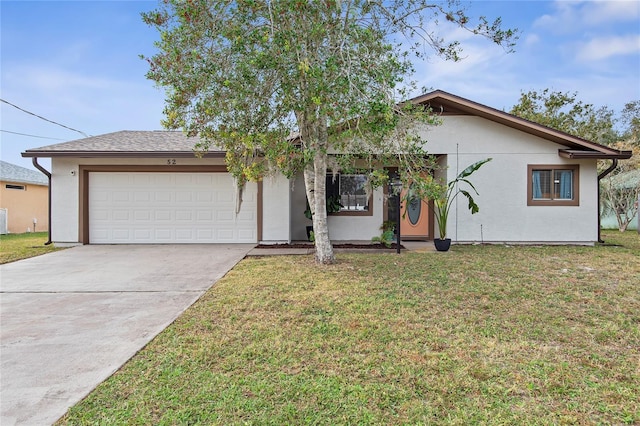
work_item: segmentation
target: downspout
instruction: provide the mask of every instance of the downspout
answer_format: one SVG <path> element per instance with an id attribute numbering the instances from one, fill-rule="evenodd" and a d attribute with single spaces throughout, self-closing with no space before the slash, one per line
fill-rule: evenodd
<path id="1" fill-rule="evenodd" d="M 48 245 L 52 244 L 51 235 L 52 218 L 51 211 L 51 205 L 52 195 L 51 188 L 52 182 L 51 177 L 52 177 L 51 173 L 42 167 L 38 162 L 38 158 L 33 156 L 32 161 L 35 168 L 36 168 L 48 177 L 48 183 L 49 181 L 48 188 L 48 240 L 44 245 Z"/>
<path id="2" fill-rule="evenodd" d="M 600 189 L 600 181 L 609 174 L 617 167 L 618 163 L 618 159 L 614 158 L 611 166 L 599 174 L 597 180 L 598 185 L 597 192 L 597 197 L 598 219 L 598 243 L 604 243 L 604 240 L 601 239 L 601 211 L 600 204 L 601 200 Z"/>

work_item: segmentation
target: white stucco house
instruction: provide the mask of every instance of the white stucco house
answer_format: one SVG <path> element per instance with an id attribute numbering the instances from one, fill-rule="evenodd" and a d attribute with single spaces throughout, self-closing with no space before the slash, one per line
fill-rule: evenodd
<path id="1" fill-rule="evenodd" d="M 21 155 L 34 158 L 51 158 L 51 240 L 57 244 L 235 243 L 286 242 L 306 239 L 305 226 L 312 223 L 303 215 L 306 205 L 303 178 L 289 180 L 282 175 L 246 185 L 239 214 L 235 213 L 234 184 L 224 165 L 224 152 L 210 151 L 199 159 L 192 154 L 195 142 L 177 131 L 120 131 L 108 134 L 27 150 Z M 475 198 L 480 207 L 479 214 L 471 215 L 462 197 L 453 208 L 448 225 L 448 235 L 454 242 L 584 244 L 592 244 L 599 240 L 598 179 L 596 159 L 623 160 L 631 156 L 631 151 L 620 151 L 569 135 L 442 91 L 436 91 L 412 100 L 431 106 L 442 118 L 442 125 L 421 129 L 427 151 L 437 156 L 441 168 L 435 175 L 450 180 L 469 164 L 490 157 L 494 158 L 474 174 L 472 180 L 480 195 Z M 394 203 L 388 202 L 385 188 L 379 188 L 367 197 L 362 186 L 365 175 L 343 175 L 330 182 L 329 193 L 340 197 L 344 209 L 329 216 L 330 237 L 334 240 L 369 240 L 380 233 L 380 224 L 395 214 Z M 434 239 L 433 216 L 424 202 L 412 204 L 403 219 L 401 233 L 405 239 Z"/>

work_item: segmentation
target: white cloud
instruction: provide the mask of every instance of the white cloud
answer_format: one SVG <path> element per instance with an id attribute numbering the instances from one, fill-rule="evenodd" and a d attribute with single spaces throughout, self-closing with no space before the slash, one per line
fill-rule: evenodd
<path id="1" fill-rule="evenodd" d="M 633 0 L 595 1 L 575 1 L 557 0 L 554 4 L 555 12 L 552 14 L 545 14 L 534 21 L 533 27 L 546 29 L 556 33 L 562 33 L 575 32 L 585 28 L 590 28 L 607 24 L 611 24 L 636 21 L 640 16 L 640 2 Z"/>
<path id="2" fill-rule="evenodd" d="M 579 48 L 576 55 L 577 59 L 581 61 L 600 61 L 614 56 L 635 54 L 640 53 L 640 35 L 629 35 L 625 36 L 614 36 L 595 38 L 586 43 L 582 44 Z"/>
<path id="3" fill-rule="evenodd" d="M 534 46 L 540 43 L 540 36 L 534 33 L 529 33 L 524 40 L 524 45 L 528 47 L 533 46 Z"/>
<path id="4" fill-rule="evenodd" d="M 3 97 L 20 106 L 37 114 L 73 127 L 90 134 L 96 134 L 125 129 L 159 129 L 162 116 L 163 93 L 154 88 L 153 84 L 142 77 L 127 79 L 75 71 L 51 66 L 19 65 L 4 68 L 2 77 Z M 17 112 L 20 121 L 2 118 L 4 123 L 10 123 L 13 127 L 9 130 L 32 133 L 29 129 L 42 122 L 32 116 Z M 55 126 L 47 125 L 50 130 L 43 134 L 48 136 Z M 67 137 L 77 135 L 66 133 Z"/>
<path id="5" fill-rule="evenodd" d="M 618 0 L 614 1 L 590 1 L 585 3 L 581 13 L 581 21 L 590 26 L 606 23 L 632 21 L 637 20 L 640 15 L 640 3 L 636 0 Z"/>
<path id="6" fill-rule="evenodd" d="M 81 89 L 106 89 L 113 86 L 114 82 L 113 80 L 97 77 L 84 75 L 80 73 L 69 71 L 59 68 L 37 65 L 33 66 L 25 66 L 12 70 L 9 77 L 20 81 L 19 85 L 45 91 L 63 91 Z"/>

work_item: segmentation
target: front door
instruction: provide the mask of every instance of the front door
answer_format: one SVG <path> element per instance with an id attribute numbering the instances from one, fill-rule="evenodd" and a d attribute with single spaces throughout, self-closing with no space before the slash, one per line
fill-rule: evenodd
<path id="1" fill-rule="evenodd" d="M 415 198 L 413 199 L 405 200 L 406 190 L 403 189 L 401 196 L 401 219 L 400 223 L 401 239 L 425 240 L 433 238 L 431 234 L 433 229 L 432 223 L 431 212 L 428 205 L 428 201 Z"/>

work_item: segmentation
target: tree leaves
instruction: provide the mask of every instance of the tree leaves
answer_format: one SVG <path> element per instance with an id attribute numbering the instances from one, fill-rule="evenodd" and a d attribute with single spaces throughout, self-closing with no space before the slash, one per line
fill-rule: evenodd
<path id="1" fill-rule="evenodd" d="M 444 15 L 446 21 L 488 38 L 510 50 L 517 36 L 514 30 L 502 30 L 500 19 L 490 23 L 482 16 L 475 27 L 457 0 L 430 3 L 424 0 L 332 0 L 317 1 L 296 0 L 165 0 L 157 10 L 142 15 L 144 21 L 159 31 L 158 53 L 146 58 L 150 66 L 147 77 L 166 90 L 165 127 L 182 128 L 187 134 L 200 137 L 199 151 L 215 146 L 225 150 L 228 168 L 241 186 L 248 180 L 259 180 L 269 173 L 282 172 L 289 178 L 304 170 L 306 181 L 316 186 L 306 190 L 311 203 L 323 207 L 324 199 L 314 203 L 311 198 L 324 196 L 322 187 L 330 152 L 345 154 L 338 163 L 345 168 L 347 159 L 354 159 L 372 169 L 393 162 L 403 173 L 405 179 L 421 174 L 427 165 L 424 143 L 416 135 L 418 126 L 437 122 L 427 109 L 407 103 L 400 104 L 416 86 L 411 80 L 412 68 L 409 52 L 424 56 L 427 50 L 453 60 L 459 59 L 460 45 L 457 40 L 445 41 L 429 23 Z M 329 236 L 321 223 L 327 216 L 317 211 L 314 217 L 316 245 L 327 246 L 322 239 Z"/>

